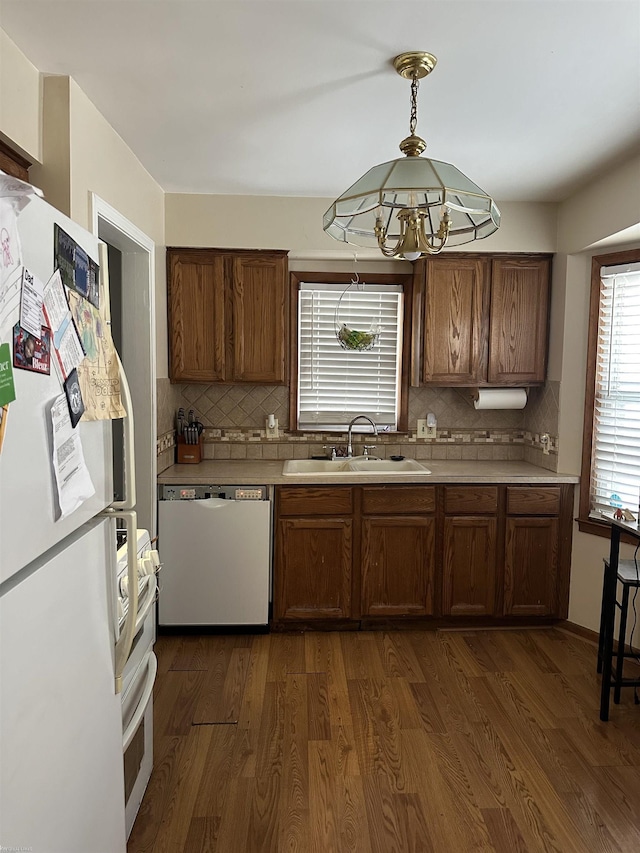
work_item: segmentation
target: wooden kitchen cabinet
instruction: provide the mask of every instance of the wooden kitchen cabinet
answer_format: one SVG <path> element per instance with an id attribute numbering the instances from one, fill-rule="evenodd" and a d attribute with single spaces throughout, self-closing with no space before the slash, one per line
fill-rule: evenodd
<path id="1" fill-rule="evenodd" d="M 435 566 L 435 491 L 434 487 L 409 486 L 384 486 L 362 488 L 361 555 L 361 616 L 425 616 L 433 614 Z"/>
<path id="2" fill-rule="evenodd" d="M 530 488 L 510 486 L 507 490 L 507 510 L 505 548 L 504 615 L 529 615 L 540 616 L 557 615 L 559 606 L 558 571 L 560 540 L 559 533 L 560 487 L 544 487 Z"/>
<path id="3" fill-rule="evenodd" d="M 288 316 L 287 253 L 283 251 L 263 251 L 169 248 L 167 252 L 167 272 L 169 323 L 170 379 L 175 382 L 236 382 L 282 384 L 287 382 Z"/>
<path id="4" fill-rule="evenodd" d="M 440 257 L 425 263 L 424 371 L 423 376 L 426 383 L 444 383 L 451 386 L 477 384 L 486 378 L 489 319 L 489 262 L 485 259 L 472 259 Z"/>
<path id="5" fill-rule="evenodd" d="M 418 345 L 414 339 L 412 381 L 416 381 L 416 359 L 422 358 L 421 381 L 425 384 L 440 386 L 508 386 L 540 384 L 545 380 L 548 336 L 548 314 L 550 283 L 550 258 L 546 256 L 480 256 L 447 254 L 420 261 L 415 268 L 415 290 L 423 298 L 422 329 L 416 320 L 413 334 L 419 338 Z"/>
<path id="6" fill-rule="evenodd" d="M 278 490 L 277 507 L 278 515 L 275 538 L 274 601 L 274 619 L 281 620 L 347 619 L 351 617 L 351 599 L 353 552 L 352 488 L 283 487 Z"/>
<path id="7" fill-rule="evenodd" d="M 488 624 L 512 624 L 535 619 L 567 618 L 571 553 L 573 490 L 572 484 L 527 485 L 451 484 L 434 486 L 385 484 L 356 486 L 277 486 L 276 495 L 274 586 L 274 624 L 298 624 L 326 619 L 348 624 L 414 617 L 433 622 L 440 620 Z"/>
<path id="8" fill-rule="evenodd" d="M 496 612 L 497 579 L 500 567 L 497 556 L 498 506 L 498 486 L 445 486 L 444 491 L 444 524 L 442 570 L 442 613 L 446 616 L 493 616 Z"/>
<path id="9" fill-rule="evenodd" d="M 550 258 L 497 258 L 492 261 L 489 348 L 487 380 L 491 385 L 512 384 L 522 385 L 545 382 L 547 358 L 550 266 Z"/>

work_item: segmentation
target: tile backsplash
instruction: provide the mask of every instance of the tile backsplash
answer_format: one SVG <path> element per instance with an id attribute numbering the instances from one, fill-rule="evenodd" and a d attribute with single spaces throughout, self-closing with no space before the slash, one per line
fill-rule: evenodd
<path id="1" fill-rule="evenodd" d="M 375 441 L 377 455 L 388 456 L 397 453 L 421 459 L 523 459 L 551 470 L 557 470 L 559 382 L 547 382 L 543 387 L 530 389 L 527 406 L 521 410 L 474 410 L 467 389 L 412 387 L 409 394 L 409 434 L 380 435 Z M 204 458 L 270 459 L 303 458 L 322 453 L 324 446 L 346 444 L 346 437 L 331 433 L 288 434 L 288 388 L 283 386 L 171 384 L 167 378 L 158 381 L 158 471 L 173 465 L 175 440 L 175 411 L 181 406 L 187 411 L 192 408 L 205 427 Z M 438 425 L 436 440 L 416 438 L 417 419 L 425 417 L 427 412 L 435 413 Z M 272 412 L 278 420 L 280 432 L 279 439 L 266 438 L 265 419 Z M 548 454 L 543 454 L 541 435 L 549 436 Z M 358 441 L 365 443 L 365 435 L 359 434 Z M 368 435 L 366 443 L 372 443 Z"/>

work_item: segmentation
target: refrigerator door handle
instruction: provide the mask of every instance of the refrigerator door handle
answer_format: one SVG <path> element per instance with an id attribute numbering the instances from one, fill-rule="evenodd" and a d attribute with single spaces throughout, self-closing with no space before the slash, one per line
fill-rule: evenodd
<path id="1" fill-rule="evenodd" d="M 115 691 L 117 695 L 122 689 L 122 676 L 125 665 L 129 657 L 134 637 L 138 613 L 138 596 L 137 545 L 137 516 L 134 510 L 116 510 L 109 508 L 99 514 L 103 517 L 124 519 L 127 532 L 126 546 L 127 550 L 127 573 L 129 598 L 128 609 L 123 629 L 115 644 Z"/>
<path id="2" fill-rule="evenodd" d="M 127 416 L 123 421 L 124 455 L 124 499 L 120 501 L 113 501 L 111 505 L 115 510 L 133 510 L 136 504 L 135 448 L 134 439 L 134 427 L 133 404 L 129 385 L 123 365 L 117 352 L 115 352 L 118 363 L 120 377 L 122 400 Z"/>
<path id="3" fill-rule="evenodd" d="M 123 750 L 126 751 L 130 744 L 141 720 L 145 712 L 152 693 L 157 672 L 157 659 L 154 653 L 150 651 L 147 657 L 147 675 L 144 690 L 134 714 L 123 734 Z"/>

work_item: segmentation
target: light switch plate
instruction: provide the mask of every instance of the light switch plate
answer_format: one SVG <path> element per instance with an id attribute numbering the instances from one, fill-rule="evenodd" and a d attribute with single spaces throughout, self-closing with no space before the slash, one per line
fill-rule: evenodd
<path id="1" fill-rule="evenodd" d="M 428 431 L 426 419 L 417 419 L 417 437 L 424 438 L 428 438 Z"/>

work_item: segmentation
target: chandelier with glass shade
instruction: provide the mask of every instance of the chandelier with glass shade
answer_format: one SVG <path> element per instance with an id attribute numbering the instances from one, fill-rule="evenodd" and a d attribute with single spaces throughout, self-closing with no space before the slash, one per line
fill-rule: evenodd
<path id="1" fill-rule="evenodd" d="M 331 236 L 340 241 L 364 247 L 378 247 L 385 256 L 415 260 L 421 256 L 437 254 L 447 246 L 456 246 L 484 238 L 495 232 L 500 224 L 500 213 L 493 199 L 454 166 L 448 163 L 421 157 L 427 143 L 415 133 L 417 122 L 417 97 L 419 81 L 433 70 L 438 60 L 427 52 L 406 52 L 394 58 L 393 63 L 398 74 L 411 82 L 411 96 L 410 135 L 401 142 L 399 147 L 404 157 L 374 166 L 336 200 L 324 215 L 323 228 Z"/>

